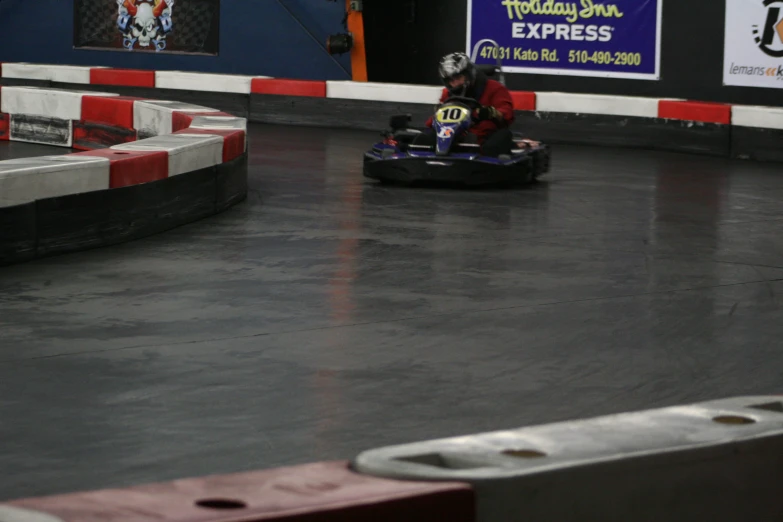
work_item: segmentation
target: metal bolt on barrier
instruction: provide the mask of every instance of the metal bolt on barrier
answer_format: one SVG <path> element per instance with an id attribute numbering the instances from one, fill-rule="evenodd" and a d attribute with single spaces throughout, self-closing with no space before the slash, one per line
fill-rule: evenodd
<path id="1" fill-rule="evenodd" d="M 780 396 L 748 396 L 648 410 L 373 449 L 359 454 L 352 462 L 353 470 L 373 476 L 403 480 L 458 481 L 470 483 L 476 492 L 478 522 L 567 521 L 691 521 L 695 520 L 752 522 L 756 521 L 783 520 L 783 401 Z"/>

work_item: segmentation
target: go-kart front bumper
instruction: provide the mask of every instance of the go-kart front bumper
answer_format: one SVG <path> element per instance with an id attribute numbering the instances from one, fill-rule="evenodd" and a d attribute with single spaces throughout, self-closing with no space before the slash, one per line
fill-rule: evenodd
<path id="1" fill-rule="evenodd" d="M 420 182 L 452 183 L 473 186 L 503 184 L 525 185 L 534 181 L 534 161 L 531 154 L 520 155 L 508 160 L 502 160 L 494 158 L 464 158 L 448 156 L 441 157 L 433 155 L 421 156 L 413 156 L 397 154 L 386 157 L 374 152 L 367 152 L 364 157 L 364 177 L 385 182 L 408 184 Z"/>

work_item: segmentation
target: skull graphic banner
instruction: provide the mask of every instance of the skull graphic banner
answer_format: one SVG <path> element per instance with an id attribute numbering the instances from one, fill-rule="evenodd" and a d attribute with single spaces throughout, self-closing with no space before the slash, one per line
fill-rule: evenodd
<path id="1" fill-rule="evenodd" d="M 153 53 L 170 52 L 218 55 L 220 0 L 75 0 L 75 18 L 74 43 L 77 48 L 94 49 L 98 48 Z"/>

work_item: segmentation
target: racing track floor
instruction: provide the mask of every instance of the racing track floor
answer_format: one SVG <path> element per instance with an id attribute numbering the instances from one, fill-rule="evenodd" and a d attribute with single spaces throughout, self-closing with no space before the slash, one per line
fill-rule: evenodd
<path id="1" fill-rule="evenodd" d="M 361 154 L 378 133 L 252 125 L 251 194 L 247 202 L 223 215 L 134 243 L 0 269 L 0 496 L 6 499 L 348 457 L 371 447 L 743 394 L 783 393 L 783 315 L 780 304 L 783 294 L 783 178 L 780 167 L 666 153 L 568 146 L 556 146 L 549 181 L 531 190 L 481 192 L 384 188 L 362 180 Z"/>

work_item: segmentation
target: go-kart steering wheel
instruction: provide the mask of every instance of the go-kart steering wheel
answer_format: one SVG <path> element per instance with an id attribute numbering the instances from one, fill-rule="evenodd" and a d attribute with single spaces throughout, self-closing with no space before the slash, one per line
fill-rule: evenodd
<path id="1" fill-rule="evenodd" d="M 461 103 L 468 106 L 471 110 L 471 119 L 474 121 L 478 120 L 474 112 L 482 107 L 482 105 L 476 99 L 468 97 L 462 96 L 452 96 L 443 101 L 441 105 L 451 102 L 456 102 Z"/>
<path id="2" fill-rule="evenodd" d="M 465 104 L 469 106 L 473 109 L 477 109 L 483 107 L 476 99 L 468 97 L 460 96 L 452 96 L 443 101 L 442 104 L 454 101 L 460 102 Z"/>

